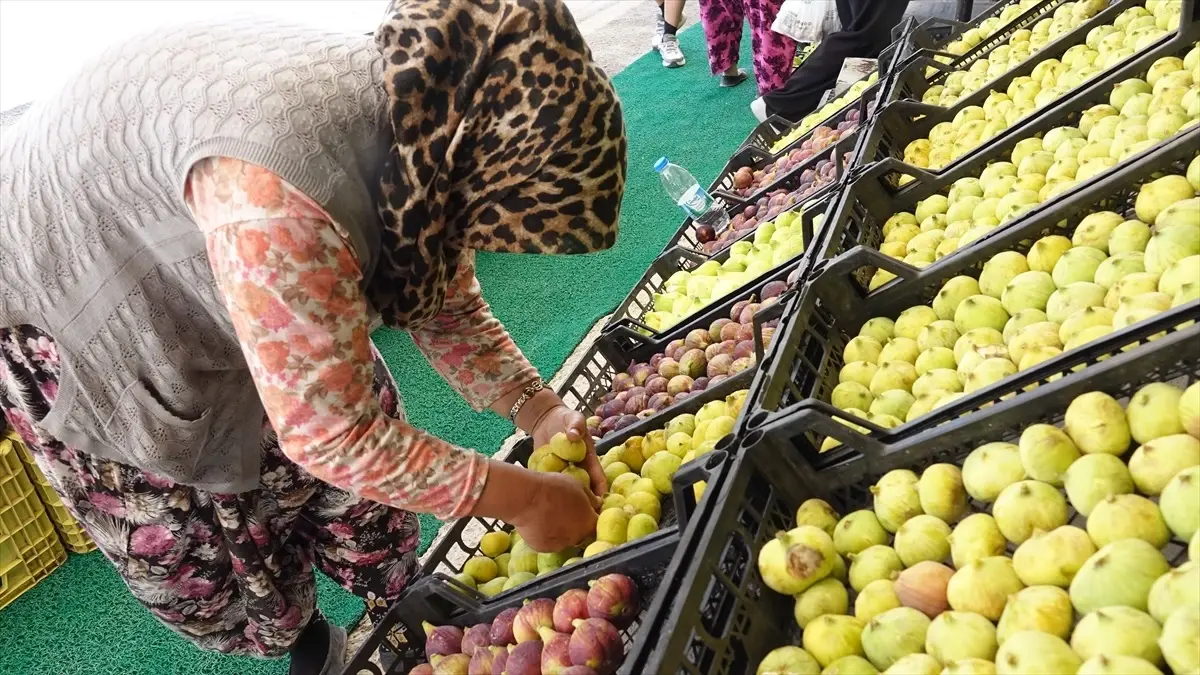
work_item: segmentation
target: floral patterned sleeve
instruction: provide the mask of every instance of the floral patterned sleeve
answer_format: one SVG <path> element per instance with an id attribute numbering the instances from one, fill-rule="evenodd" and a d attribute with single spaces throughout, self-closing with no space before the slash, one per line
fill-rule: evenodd
<path id="1" fill-rule="evenodd" d="M 482 455 L 452 445 L 384 414 L 372 393 L 373 363 L 366 303 L 360 290 L 361 272 L 354 251 L 325 212 L 295 188 L 264 168 L 229 158 L 212 158 L 199 163 L 191 170 L 186 199 L 207 240 L 209 260 L 226 303 L 252 375 L 285 454 L 320 479 L 377 502 L 451 519 L 468 514 L 483 491 L 487 475 L 487 460 Z"/>
<path id="2" fill-rule="evenodd" d="M 481 288 L 476 276 L 473 252 L 466 252 L 460 262 L 456 276 L 447 292 L 443 310 L 435 319 L 411 332 L 414 343 L 440 375 L 476 410 L 483 410 L 505 395 L 525 386 L 538 376 L 537 370 L 529 363 L 503 326 L 493 315 L 481 293 Z"/>

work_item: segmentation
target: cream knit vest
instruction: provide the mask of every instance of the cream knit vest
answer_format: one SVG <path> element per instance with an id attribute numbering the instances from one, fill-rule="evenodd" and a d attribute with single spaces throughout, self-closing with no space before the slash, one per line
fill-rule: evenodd
<path id="1" fill-rule="evenodd" d="M 55 338 L 63 365 L 56 404 L 40 428 L 70 446 L 213 492 L 240 492 L 257 487 L 264 412 L 207 262 L 204 240 L 182 199 L 186 175 L 198 160 L 211 156 L 233 156 L 271 169 L 322 205 L 349 233 L 368 279 L 377 254 L 380 231 L 373 200 L 379 167 L 389 143 L 380 57 L 371 37 L 336 34 L 264 20 L 240 20 L 165 29 L 121 43 L 81 69 L 56 95 L 35 103 L 14 123 L 0 128 L 0 327 L 30 324 Z"/>

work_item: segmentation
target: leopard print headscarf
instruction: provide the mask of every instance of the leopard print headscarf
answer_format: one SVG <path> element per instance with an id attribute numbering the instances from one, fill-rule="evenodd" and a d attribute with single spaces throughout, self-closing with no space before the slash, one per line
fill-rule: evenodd
<path id="1" fill-rule="evenodd" d="M 562 0 L 392 0 L 385 19 L 374 35 L 384 57 L 384 80 L 395 139 L 383 173 L 379 209 L 384 229 L 379 263 L 367 293 L 387 325 L 401 328 L 419 325 L 439 314 L 462 252 L 472 250 L 519 253 L 576 254 L 604 250 L 614 245 L 626 170 L 626 143 L 621 106 L 610 80 L 597 65 Z"/>

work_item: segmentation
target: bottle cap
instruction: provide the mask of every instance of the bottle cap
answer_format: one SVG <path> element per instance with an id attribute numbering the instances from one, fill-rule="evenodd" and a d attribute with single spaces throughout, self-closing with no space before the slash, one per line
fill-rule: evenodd
<path id="1" fill-rule="evenodd" d="M 656 172 L 660 173 L 664 171 L 668 163 L 667 157 L 660 157 L 655 163 L 653 168 Z"/>

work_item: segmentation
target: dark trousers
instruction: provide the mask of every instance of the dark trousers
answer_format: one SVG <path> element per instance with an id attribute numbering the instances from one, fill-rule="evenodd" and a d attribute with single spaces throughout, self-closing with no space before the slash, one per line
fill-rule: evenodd
<path id="1" fill-rule="evenodd" d="M 834 85 L 846 58 L 876 58 L 891 42 L 891 29 L 902 21 L 909 0 L 836 0 L 842 30 L 826 36 L 817 48 L 789 78 L 783 87 L 763 95 L 768 114 L 776 114 L 796 122 L 816 109 L 824 92 Z"/>

